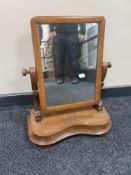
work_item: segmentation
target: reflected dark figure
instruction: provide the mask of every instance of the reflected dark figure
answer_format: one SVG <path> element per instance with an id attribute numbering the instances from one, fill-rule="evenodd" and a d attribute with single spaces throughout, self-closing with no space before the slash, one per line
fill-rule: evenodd
<path id="1" fill-rule="evenodd" d="M 55 57 L 56 69 L 57 83 L 60 84 L 64 82 L 64 70 L 65 60 L 66 54 L 68 57 L 68 61 L 70 65 L 70 74 L 72 81 L 73 84 L 77 84 L 78 82 L 79 64 L 79 59 L 81 55 L 80 39 L 82 41 L 82 35 L 84 40 L 85 30 L 85 24 L 80 24 L 80 33 L 78 31 L 78 26 L 79 24 L 64 24 L 58 25 L 58 24 L 56 25 L 50 25 L 51 38 L 54 39 L 54 53 Z M 81 38 L 77 37 L 79 33 L 81 37 Z"/>
<path id="2" fill-rule="evenodd" d="M 39 34 L 40 44 L 41 46 L 42 37 L 43 39 L 43 32 L 42 27 L 43 26 L 39 25 Z"/>

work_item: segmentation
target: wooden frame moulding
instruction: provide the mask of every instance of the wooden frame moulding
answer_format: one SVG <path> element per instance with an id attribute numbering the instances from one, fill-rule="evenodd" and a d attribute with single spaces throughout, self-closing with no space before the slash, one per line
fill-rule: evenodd
<path id="1" fill-rule="evenodd" d="M 32 40 L 34 53 L 35 63 L 37 73 L 38 83 L 37 81 L 39 96 L 41 112 L 44 114 L 52 112 L 56 112 L 64 110 L 74 109 L 84 107 L 96 105 L 100 102 L 101 94 L 101 81 L 102 71 L 101 71 L 103 60 L 103 51 L 104 39 L 105 23 L 105 19 L 103 16 L 87 17 L 73 17 L 69 16 L 64 17 L 60 16 L 61 17 L 55 16 L 38 16 L 32 18 L 30 24 L 31 24 Z M 48 107 L 47 108 L 46 103 L 45 84 L 42 72 L 42 65 L 40 48 L 39 43 L 40 43 L 39 39 L 38 26 L 40 24 L 50 24 L 53 23 L 53 24 L 57 23 L 61 24 L 66 23 L 98 23 L 99 25 L 98 45 L 98 50 L 97 65 L 96 72 L 95 99 L 90 101 L 64 105 L 58 106 Z"/>

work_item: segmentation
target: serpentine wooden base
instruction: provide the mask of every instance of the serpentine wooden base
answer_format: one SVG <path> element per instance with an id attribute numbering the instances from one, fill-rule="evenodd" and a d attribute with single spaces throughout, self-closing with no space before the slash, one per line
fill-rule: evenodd
<path id="1" fill-rule="evenodd" d="M 41 122 L 36 122 L 34 114 L 34 110 L 32 110 L 29 117 L 28 118 L 28 132 L 30 140 L 35 144 L 44 146 L 51 145 L 65 138 L 75 135 L 83 134 L 84 135 L 102 135 L 106 133 L 110 130 L 112 125 L 110 117 L 108 113 L 105 108 L 101 111 L 97 111 L 95 108 L 91 107 L 90 108 L 82 110 L 69 112 L 58 114 L 54 114 L 47 117 L 44 117 Z"/>

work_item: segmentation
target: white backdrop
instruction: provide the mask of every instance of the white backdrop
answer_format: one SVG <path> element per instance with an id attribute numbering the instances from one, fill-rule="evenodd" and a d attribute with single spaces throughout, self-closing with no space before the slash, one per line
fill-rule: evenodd
<path id="1" fill-rule="evenodd" d="M 32 45 L 30 27 L 30 21 L 31 17 L 36 16 L 52 16 L 57 15 L 64 16 L 68 15 L 85 16 L 97 16 L 101 15 L 105 16 L 106 20 L 105 46 L 104 49 L 104 60 L 110 61 L 113 63 L 113 67 L 109 70 L 108 75 L 106 79 L 105 86 L 116 86 L 131 85 L 131 0 L 66 0 L 47 0 L 49 1 L 41 0 L 21 0 L 23 1 L 13 0 L 10 1 L 6 0 L 0 0 L 0 94 L 16 93 L 21 92 L 27 92 L 31 91 L 31 85 L 30 87 L 29 77 L 25 78 L 21 76 L 21 68 L 28 67 L 34 65 Z"/>

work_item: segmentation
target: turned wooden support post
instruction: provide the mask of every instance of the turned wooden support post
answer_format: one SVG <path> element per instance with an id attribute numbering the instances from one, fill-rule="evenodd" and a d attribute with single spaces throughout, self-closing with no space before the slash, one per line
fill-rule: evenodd
<path id="1" fill-rule="evenodd" d="M 37 78 L 36 71 L 35 67 L 31 67 L 28 69 L 22 69 L 22 75 L 25 76 L 28 74 L 30 75 L 31 82 L 32 88 L 32 96 L 34 104 L 35 113 L 36 121 L 41 121 L 42 117 L 40 110 L 39 94 L 38 91 L 37 82 Z"/>
<path id="2" fill-rule="evenodd" d="M 103 62 L 102 67 L 102 73 L 101 86 L 101 90 L 104 85 L 104 80 L 106 76 L 108 68 L 111 68 L 112 66 L 111 62 Z M 101 100 L 100 101 L 97 106 L 97 110 L 100 111 L 104 110 L 103 109 L 103 104 Z"/>
<path id="3" fill-rule="evenodd" d="M 111 68 L 112 66 L 111 62 L 104 62 L 102 65 L 102 74 L 101 87 L 105 86 L 104 85 L 104 80 L 106 76 L 108 68 Z"/>

